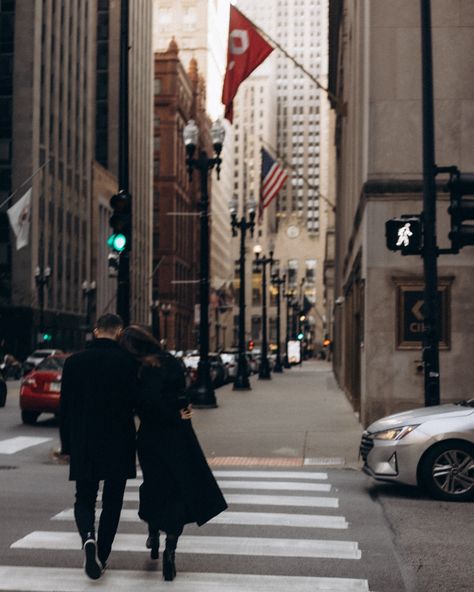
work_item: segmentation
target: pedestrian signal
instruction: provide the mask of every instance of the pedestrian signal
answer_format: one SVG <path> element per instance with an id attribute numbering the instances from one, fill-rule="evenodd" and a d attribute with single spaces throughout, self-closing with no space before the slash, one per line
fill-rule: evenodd
<path id="1" fill-rule="evenodd" d="M 404 255 L 415 254 L 421 254 L 422 238 L 422 228 L 421 217 L 418 215 L 404 215 L 400 217 L 391 219 L 386 222 L 386 242 L 388 250 L 399 251 Z"/>

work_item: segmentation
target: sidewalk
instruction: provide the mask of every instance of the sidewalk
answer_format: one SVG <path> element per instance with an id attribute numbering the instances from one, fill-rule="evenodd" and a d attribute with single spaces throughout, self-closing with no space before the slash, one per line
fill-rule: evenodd
<path id="1" fill-rule="evenodd" d="M 272 379 L 268 381 L 260 380 L 255 376 L 251 378 L 252 391 L 232 391 L 232 383 L 215 391 L 219 408 L 194 411 L 193 424 L 210 464 L 223 465 L 253 465 L 295 466 L 312 465 L 342 467 L 359 467 L 358 451 L 362 429 L 345 395 L 337 385 L 329 363 L 322 361 L 305 361 L 301 367 L 295 367 L 280 374 L 272 374 Z"/>

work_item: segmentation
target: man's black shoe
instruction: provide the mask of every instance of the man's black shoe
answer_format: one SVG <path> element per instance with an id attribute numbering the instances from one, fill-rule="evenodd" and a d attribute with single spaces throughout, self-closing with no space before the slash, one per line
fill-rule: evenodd
<path id="1" fill-rule="evenodd" d="M 84 568 L 86 573 L 88 577 L 94 580 L 99 579 L 103 572 L 103 568 L 98 558 L 97 553 L 97 545 L 94 539 L 91 538 L 86 540 L 83 547 L 85 556 L 84 564 Z"/>

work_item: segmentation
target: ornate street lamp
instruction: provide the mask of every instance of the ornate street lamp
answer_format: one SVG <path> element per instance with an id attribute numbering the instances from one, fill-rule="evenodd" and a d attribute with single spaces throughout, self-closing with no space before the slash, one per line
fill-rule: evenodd
<path id="1" fill-rule="evenodd" d="M 199 346 L 200 358 L 198 366 L 198 376 L 197 383 L 192 392 L 192 402 L 196 408 L 213 408 L 218 407 L 210 375 L 209 348 L 209 264 L 210 266 L 208 211 L 209 207 L 208 184 L 208 176 L 211 169 L 216 168 L 218 180 L 219 179 L 221 160 L 220 156 L 225 136 L 225 130 L 223 124 L 219 120 L 214 123 L 211 129 L 211 138 L 216 156 L 210 159 L 205 150 L 200 150 L 198 159 L 193 158 L 198 144 L 199 130 L 194 120 L 190 120 L 183 130 L 183 137 L 187 155 L 186 163 L 190 181 L 191 181 L 194 169 L 198 171 L 200 179 L 200 309 Z"/>
<path id="2" fill-rule="evenodd" d="M 271 280 L 272 285 L 276 286 L 277 290 L 277 314 L 276 333 L 277 343 L 276 358 L 275 365 L 273 371 L 277 373 L 283 372 L 283 366 L 281 356 L 281 287 L 285 284 L 286 280 L 286 276 L 284 274 L 281 278 L 279 269 L 277 269 L 272 273 Z"/>
<path id="3" fill-rule="evenodd" d="M 262 333 L 261 356 L 261 360 L 259 370 L 259 379 L 271 379 L 270 365 L 268 358 L 267 322 L 267 290 L 266 267 L 274 263 L 273 256 L 273 251 L 270 251 L 270 256 L 268 257 L 262 256 L 262 247 L 259 245 L 255 245 L 254 250 L 255 257 L 254 262 L 257 267 L 262 267 Z"/>
<path id="4" fill-rule="evenodd" d="M 232 236 L 236 237 L 240 229 L 240 247 L 239 270 L 240 277 L 239 294 L 239 328 L 238 361 L 237 374 L 234 383 L 233 390 L 251 390 L 249 378 L 249 372 L 248 363 L 246 355 L 245 336 L 245 244 L 247 230 L 249 230 L 252 238 L 254 232 L 255 224 L 256 202 L 251 197 L 244 212 L 239 222 L 238 217 L 238 203 L 236 198 L 234 197 L 229 204 L 229 210 L 231 218 Z"/>

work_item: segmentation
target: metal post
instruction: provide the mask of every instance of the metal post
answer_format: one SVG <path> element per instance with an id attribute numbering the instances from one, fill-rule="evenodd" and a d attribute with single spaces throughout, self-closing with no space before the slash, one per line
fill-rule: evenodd
<path id="1" fill-rule="evenodd" d="M 239 263 L 240 267 L 239 271 L 240 277 L 239 300 L 239 338 L 237 374 L 234 383 L 233 390 L 251 390 L 248 365 L 246 354 L 245 339 L 245 311 L 246 307 L 245 298 L 245 243 L 247 228 L 247 221 L 245 216 L 241 218 L 240 226 L 240 258 Z"/>
<path id="2" fill-rule="evenodd" d="M 423 258 L 425 283 L 424 292 L 424 328 L 422 341 L 423 345 L 424 381 L 425 406 L 439 405 L 440 399 L 439 355 L 438 330 L 438 288 L 437 265 L 435 158 L 433 79 L 431 23 L 431 11 L 430 0 L 421 0 L 422 71 L 423 113 L 423 213 L 424 235 Z"/>
<path id="3" fill-rule="evenodd" d="M 120 85 L 119 108 L 119 189 L 128 192 L 129 188 L 129 137 L 128 132 L 129 122 L 128 112 L 129 108 L 128 99 L 128 90 L 129 66 L 128 62 L 129 40 L 129 0 L 121 0 L 120 24 L 121 28 L 120 45 Z M 122 318 L 126 326 L 130 323 L 130 256 L 129 252 L 130 244 L 120 255 L 118 273 L 117 294 L 117 312 Z"/>
<path id="4" fill-rule="evenodd" d="M 210 374 L 209 349 L 209 263 L 210 265 L 208 210 L 209 205 L 208 190 L 208 176 L 212 163 L 205 151 L 201 151 L 200 156 L 195 166 L 200 174 L 200 290 L 200 341 L 199 345 L 200 357 L 198 368 L 198 385 L 193 392 L 193 405 L 197 408 L 213 408 L 217 407 L 215 392 L 212 386 Z"/>
<path id="5" fill-rule="evenodd" d="M 265 257 L 257 257 L 256 262 L 258 265 L 262 267 L 262 333 L 261 354 L 261 358 L 259 370 L 259 379 L 263 379 L 266 380 L 271 379 L 270 367 L 268 357 L 267 325 L 267 298 L 266 265 L 273 263 L 272 253 L 269 258 Z"/>
<path id="6" fill-rule="evenodd" d="M 283 366 L 281 356 L 281 287 L 285 282 L 285 277 L 281 278 L 277 274 L 272 281 L 273 284 L 277 286 L 277 322 L 276 326 L 277 342 L 276 359 L 274 368 L 274 372 L 279 373 L 283 372 Z"/>
<path id="7" fill-rule="evenodd" d="M 288 346 L 290 339 L 290 316 L 291 304 L 290 304 L 292 296 L 290 292 L 285 292 L 284 296 L 286 300 L 286 332 L 285 345 L 284 368 L 287 369 L 291 369 L 291 365 L 289 361 L 288 354 Z"/>

